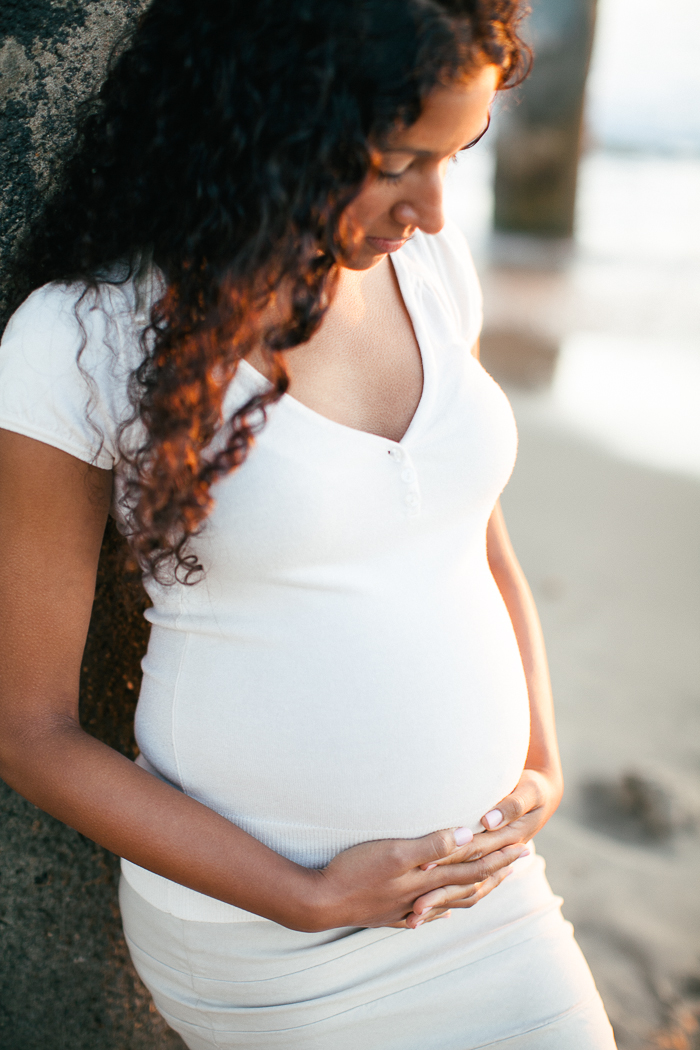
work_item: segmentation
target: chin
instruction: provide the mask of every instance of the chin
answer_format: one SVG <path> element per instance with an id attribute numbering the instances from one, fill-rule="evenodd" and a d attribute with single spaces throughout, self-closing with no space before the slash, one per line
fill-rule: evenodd
<path id="1" fill-rule="evenodd" d="M 357 271 L 368 270 L 375 266 L 385 258 L 388 253 L 375 253 L 368 246 L 362 248 L 351 255 L 347 255 L 339 256 L 337 261 L 341 267 Z"/>

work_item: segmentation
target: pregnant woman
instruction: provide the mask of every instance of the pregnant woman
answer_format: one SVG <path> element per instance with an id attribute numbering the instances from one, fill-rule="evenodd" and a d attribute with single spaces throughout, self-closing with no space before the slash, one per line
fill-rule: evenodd
<path id="1" fill-rule="evenodd" d="M 34 289 L 7 326 L 0 355 L 1 715 L 0 771 L 7 782 L 37 805 L 124 857 L 120 896 L 125 932 L 135 965 L 164 1017 L 190 1047 L 256 1050 L 611 1050 L 614 1039 L 592 979 L 529 842 L 559 803 L 562 788 L 544 650 L 532 599 L 510 546 L 497 500 L 515 462 L 516 432 L 507 399 L 477 362 L 481 296 L 467 246 L 442 215 L 442 187 L 449 161 L 485 131 L 495 92 L 516 82 L 525 66 L 517 0 L 153 0 L 85 116 L 75 149 L 18 262 L 18 278 Z M 133 764 L 79 728 L 78 677 L 91 609 L 99 549 L 108 512 L 116 518 L 144 575 L 152 627 L 136 719 L 139 759 Z"/>

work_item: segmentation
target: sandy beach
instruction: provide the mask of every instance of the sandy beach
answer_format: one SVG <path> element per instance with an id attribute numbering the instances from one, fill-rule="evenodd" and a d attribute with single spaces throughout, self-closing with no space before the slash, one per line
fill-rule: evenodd
<path id="1" fill-rule="evenodd" d="M 700 561 L 700 485 L 695 480 L 668 476 L 615 458 L 573 436 L 542 426 L 520 411 L 520 460 L 503 502 L 514 542 L 538 602 L 549 650 L 567 788 L 563 806 L 538 838 L 538 848 L 546 858 L 551 885 L 564 899 L 564 913 L 573 923 L 613 1022 L 620 1050 L 697 1047 L 700 927 L 698 804 Z"/>
<path id="2" fill-rule="evenodd" d="M 538 603 L 550 657 L 566 783 L 565 801 L 538 839 L 553 889 L 564 897 L 564 915 L 573 922 L 613 1022 L 620 1050 L 690 1050 L 700 1047 L 700 477 L 700 300 L 700 252 L 694 235 L 700 224 L 700 161 L 593 152 L 582 163 L 576 244 L 552 251 L 545 245 L 489 238 L 491 159 L 486 150 L 461 162 L 451 178 L 449 207 L 472 243 L 485 292 L 484 362 L 510 394 L 520 433 L 519 461 L 502 500 L 513 541 Z"/>

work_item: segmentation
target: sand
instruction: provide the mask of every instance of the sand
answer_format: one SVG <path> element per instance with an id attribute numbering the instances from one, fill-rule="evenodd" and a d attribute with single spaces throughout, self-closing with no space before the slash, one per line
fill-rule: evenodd
<path id="1" fill-rule="evenodd" d="M 700 444 L 700 248 L 696 232 L 700 209 L 700 160 L 595 153 L 582 163 L 577 243 L 552 251 L 545 245 L 488 239 L 491 158 L 478 152 L 452 173 L 447 205 L 473 244 L 485 291 L 484 360 L 511 395 L 520 434 L 520 459 L 502 500 L 513 541 L 538 603 L 550 658 L 566 783 L 564 803 L 537 839 L 553 889 L 564 897 L 564 913 L 574 924 L 613 1023 L 620 1050 L 698 1050 L 700 1006 Z"/>
<path id="2" fill-rule="evenodd" d="M 503 501 L 513 540 L 538 602 L 549 651 L 567 789 L 561 808 L 538 838 L 553 889 L 564 897 L 564 914 L 572 921 L 614 1025 L 620 1050 L 698 1047 L 696 1012 L 700 1002 L 700 840 L 698 833 L 700 698 L 700 482 L 668 476 L 616 458 L 573 435 L 536 424 L 514 397 L 520 420 L 521 448 L 517 468 Z M 623 791 L 623 777 L 631 772 L 637 776 Z"/>

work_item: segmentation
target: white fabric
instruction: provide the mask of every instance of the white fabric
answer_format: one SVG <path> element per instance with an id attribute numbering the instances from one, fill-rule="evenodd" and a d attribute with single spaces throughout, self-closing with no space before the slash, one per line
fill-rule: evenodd
<path id="1" fill-rule="evenodd" d="M 439 828 L 468 824 L 476 833 L 481 816 L 516 785 L 528 748 L 529 714 L 526 686 L 512 626 L 486 560 L 485 529 L 494 504 L 510 474 L 516 453 L 516 427 L 506 398 L 470 353 L 481 324 L 481 294 L 467 247 L 455 228 L 434 236 L 418 235 L 392 258 L 423 358 L 424 390 L 415 418 L 399 443 L 329 421 L 287 395 L 269 411 L 269 421 L 243 467 L 215 486 L 216 506 L 194 548 L 207 573 L 204 581 L 192 587 L 148 585 L 152 631 L 136 718 L 136 736 L 146 766 L 279 852 L 306 866 L 322 866 L 340 850 L 367 839 L 419 836 Z M 129 413 L 125 378 L 140 358 L 132 288 L 112 290 L 105 297 L 115 355 L 105 347 L 105 316 L 98 309 L 85 314 L 87 343 L 80 366 L 93 377 L 89 388 L 75 362 L 79 333 L 72 314 L 76 290 L 51 286 L 34 293 L 13 317 L 0 354 L 0 424 L 120 472 L 116 427 Z M 123 872 L 133 887 L 155 906 L 179 918 L 231 922 L 256 918 L 124 861 Z M 245 361 L 226 396 L 227 414 L 267 382 Z"/>
<path id="2" fill-rule="evenodd" d="M 51 284 L 34 291 L 10 319 L 0 345 L 0 427 L 40 440 L 104 469 L 112 469 L 118 459 L 118 425 L 131 414 L 126 388 L 129 374 L 142 359 L 132 309 L 134 288 L 102 286 L 98 304 L 92 292 L 87 292 L 74 313 L 82 291 L 79 287 Z"/>
<path id="3" fill-rule="evenodd" d="M 319 934 L 303 934 L 263 921 L 235 924 L 181 920 L 152 907 L 122 879 L 120 899 L 125 934 L 134 965 L 153 997 L 158 1010 L 192 1050 L 475 1050 L 615 1050 L 613 1035 L 587 966 L 544 876 L 542 859 L 534 856 L 514 862 L 512 875 L 471 910 L 455 910 L 448 919 L 435 921 L 413 931 L 389 929 L 337 929 Z"/>

